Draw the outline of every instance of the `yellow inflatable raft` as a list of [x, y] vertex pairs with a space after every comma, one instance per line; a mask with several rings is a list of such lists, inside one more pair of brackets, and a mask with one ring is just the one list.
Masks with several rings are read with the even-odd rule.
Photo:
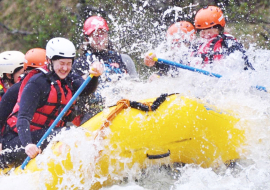
[[[221, 162], [225, 163], [239, 158], [239, 150], [244, 141], [244, 131], [239, 129], [237, 125], [239, 119], [228, 113], [202, 102], [198, 99], [190, 99], [179, 95], [176, 94], [168, 96], [162, 96], [155, 102], [156, 98], [140, 102], [142, 103], [124, 101], [106, 111], [100, 113], [81, 126], [91, 132], [85, 132], [89, 139], [93, 139], [106, 142], [102, 150], [97, 150], [99, 153], [95, 160], [95, 167], [91, 169], [88, 178], [84, 173], [81, 183], [83, 184], [93, 178], [105, 178], [104, 182], [98, 182], [93, 180], [92, 189], [96, 189], [105, 184], [109, 184], [117, 180], [113, 175], [121, 174], [124, 169], [135, 167], [140, 169], [145, 168], [150, 164], [175, 163], [192, 163], [200, 165], [202, 167], [212, 167], [217, 163]], [[48, 171], [51, 175], [46, 183], [47, 189], [57, 189], [62, 182], [64, 174], [68, 172], [81, 172], [73, 170], [73, 164], [69, 153], [65, 159], [59, 162], [55, 159], [49, 160], [47, 164]], [[30, 161], [23, 172], [35, 172], [39, 172], [42, 164], [37, 164], [35, 159]], [[53, 146], [53, 151], [56, 157], [61, 154], [62, 148], [60, 148], [63, 144], [59, 143]], [[22, 172], [18, 167], [15, 172]], [[103, 133], [105, 129], [110, 131]]]

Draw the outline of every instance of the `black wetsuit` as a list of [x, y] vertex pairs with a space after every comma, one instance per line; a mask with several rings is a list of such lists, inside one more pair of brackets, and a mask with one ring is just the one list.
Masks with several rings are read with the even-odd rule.
[[[155, 65], [155, 67], [158, 71], [156, 74], [160, 76], [164, 76], [167, 75], [170, 70], [175, 71], [173, 72], [178, 72], [178, 68], [175, 66], [167, 65], [162, 63], [156, 62]], [[181, 60], [179, 63], [183, 64], [182, 63]]]
[[[78, 58], [74, 61], [73, 68], [72, 68], [74, 72], [80, 75], [84, 75], [84, 72], [89, 70], [90, 66], [93, 61], [101, 61], [104, 63], [105, 67], [104, 73], [102, 77], [103, 78], [98, 79], [100, 84], [97, 91], [93, 94], [92, 94], [88, 97], [80, 97], [76, 104], [77, 108], [77, 115], [85, 115], [84, 120], [83, 118], [81, 124], [83, 123], [101, 111], [102, 112], [104, 99], [100, 96], [99, 89], [105, 88], [104, 87], [105, 83], [110, 81], [110, 77], [108, 77], [112, 74], [120, 74], [127, 73], [127, 68], [122, 59], [120, 54], [116, 52], [112, 51], [102, 51], [100, 52], [91, 53], [85, 52], [85, 54], [84, 55]], [[115, 68], [109, 64], [116, 63], [119, 65], [119, 68]]]
[[[13, 109], [17, 101], [19, 90], [21, 85], [21, 81], [17, 83], [16, 83], [9, 88], [5, 94], [4, 94], [0, 103], [0, 128], [2, 129], [8, 117], [12, 112]], [[2, 136], [1, 134], [2, 130], [0, 132], [0, 144], [2, 141]]]
[[28, 74], [24, 74], [20, 75], [20, 81], [12, 85], [6, 92], [3, 96], [1, 101], [0, 104], [0, 142], [1, 144], [2, 140], [2, 135], [3, 137], [2, 131], [6, 121], [9, 115], [11, 114], [14, 107], [17, 102], [17, 100], [19, 92], [22, 82], [27, 75]]
[[[100, 52], [91, 53], [85, 52], [85, 54], [84, 55], [78, 58], [74, 61], [73, 67], [72, 67], [75, 72], [82, 76], [82, 74], [83, 76], [85, 71], [89, 71], [90, 67], [90, 64], [94, 61], [103, 61], [105, 65], [105, 72], [109, 74], [113, 74], [117, 73], [122, 74], [120, 73], [125, 73], [128, 71], [127, 70], [126, 66], [122, 60], [121, 56], [119, 53], [112, 51], [102, 51]], [[119, 68], [110, 67], [111, 62], [112, 63], [117, 63], [119, 64]]]

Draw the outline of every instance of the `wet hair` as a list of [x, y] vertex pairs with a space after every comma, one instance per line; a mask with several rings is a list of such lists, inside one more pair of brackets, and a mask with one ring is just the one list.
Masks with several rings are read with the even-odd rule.
[[11, 75], [11, 78], [8, 78], [6, 74], [5, 72], [2, 79], [4, 80], [2, 81], [7, 81], [11, 83], [11, 84], [15, 84], [14, 78], [14, 74], [16, 73], [24, 67], [22, 65], [21, 67], [17, 67], [13, 72]]
[[23, 66], [16, 68], [13, 73], [14, 74], [23, 68]]

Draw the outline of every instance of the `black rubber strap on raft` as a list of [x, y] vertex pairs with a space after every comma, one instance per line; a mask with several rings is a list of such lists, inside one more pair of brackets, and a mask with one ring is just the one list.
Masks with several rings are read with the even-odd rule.
[[[166, 99], [166, 97], [169, 95], [167, 94], [163, 94], [155, 100], [151, 106], [151, 111], [155, 111]], [[130, 107], [144, 111], [150, 111], [149, 108], [150, 107], [139, 102], [134, 101], [130, 101]]]
[[159, 159], [164, 158], [170, 156], [170, 150], [168, 150], [168, 152], [164, 154], [155, 155], [151, 155], [147, 154], [147, 158], [150, 159]]

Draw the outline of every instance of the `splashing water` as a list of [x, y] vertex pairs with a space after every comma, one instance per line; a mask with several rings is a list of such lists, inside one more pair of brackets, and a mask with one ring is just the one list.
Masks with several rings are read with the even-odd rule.
[[252, 47], [248, 50], [249, 57], [254, 59], [254, 66], [257, 72], [242, 72], [242, 68], [237, 65], [242, 63], [241, 56], [236, 54], [229, 57], [212, 68], [212, 72], [218, 73], [224, 76], [219, 79], [184, 70], [180, 70], [179, 76], [175, 78], [163, 77], [152, 82], [132, 82], [126, 80], [112, 84], [110, 87], [104, 90], [102, 95], [106, 97], [106, 103], [108, 106], [116, 103], [119, 99], [124, 98], [132, 100], [139, 100], [158, 96], [163, 93], [174, 93], [176, 92], [188, 97], [198, 98], [215, 106], [227, 110], [232, 110], [234, 114], [241, 118], [240, 122], [245, 128], [247, 141], [242, 152], [240, 149], [241, 155], [241, 159], [233, 169], [224, 167], [204, 169], [196, 165], [187, 165], [178, 169], [179, 176], [175, 178], [173, 175], [169, 175], [167, 170], [153, 169], [148, 171], [146, 175], [141, 176], [140, 180], [135, 185], [133, 181], [125, 185], [115, 186], [107, 189], [127, 188], [136, 189], [177, 189], [270, 189], [270, 175], [269, 171], [270, 167], [269, 157], [270, 153], [269, 139], [270, 131], [270, 118], [269, 120], [270, 110], [269, 94], [250, 87], [260, 85], [270, 88], [270, 82], [267, 78], [269, 70], [270, 54], [270, 50], [256, 49]]
[[[156, 97], [163, 93], [180, 93], [185, 96], [195, 98], [199, 98], [219, 108], [227, 110], [232, 110], [234, 114], [241, 118], [240, 122], [245, 123], [246, 137], [247, 141], [244, 147], [245, 151], [241, 152], [241, 159], [233, 169], [224, 167], [214, 168], [203, 168], [192, 164], [174, 168], [168, 168], [152, 166], [144, 171], [140, 171], [135, 167], [124, 172], [124, 176], [116, 176], [116, 181], [121, 181], [121, 185], [116, 185], [109, 187], [103, 189], [162, 189], [266, 189], [270, 188], [269, 175], [270, 164], [269, 160], [270, 150], [270, 142], [269, 138], [270, 132], [270, 122], [269, 118], [270, 112], [270, 107], [269, 94], [250, 88], [257, 84], [270, 87], [270, 83], [267, 79], [267, 72], [269, 71], [270, 55], [268, 50], [261, 50], [249, 49], [248, 54], [255, 59], [254, 66], [257, 71], [252, 73], [246, 72], [224, 71], [224, 77], [219, 79], [210, 77], [184, 70], [180, 70], [179, 77], [174, 78], [168, 77], [163, 77], [150, 83], [141, 81], [121, 80], [117, 82], [112, 82], [109, 87], [103, 90], [102, 94], [106, 99], [106, 105], [109, 106], [114, 104], [123, 97], [132, 100], [139, 100], [149, 98]], [[94, 161], [97, 151], [94, 147], [103, 147], [84, 137], [84, 130], [77, 128], [73, 128], [57, 136], [54, 140], [63, 142], [70, 147], [74, 170], [79, 172], [68, 172], [63, 174], [63, 182], [57, 187], [60, 189], [69, 189], [75, 187], [82, 189], [89, 189], [92, 183], [106, 180], [106, 177], [102, 178], [89, 177], [95, 168]], [[46, 189], [44, 183], [50, 176], [45, 167], [44, 171], [38, 175], [30, 174], [4, 176], [0, 176], [1, 186], [4, 189], [13, 189], [21, 187], [23, 183], [26, 189]], [[41, 163], [55, 157], [50, 150], [50, 146], [36, 159]], [[81, 178], [91, 179], [81, 184]], [[63, 154], [58, 160], [65, 159], [66, 154]], [[231, 58], [229, 57], [226, 61], [230, 59], [237, 60], [235, 57]], [[218, 66], [215, 71], [220, 71]], [[80, 168], [83, 163], [83, 170]], [[230, 70], [224, 66], [219, 66]], [[126, 180], [122, 179], [127, 176]]]
[[[164, 93], [179, 93], [186, 97], [195, 98], [199, 98], [203, 101], [225, 110], [231, 110], [240, 120], [241, 126], [245, 126], [246, 143], [240, 153], [241, 158], [236, 164], [235, 168], [228, 168], [223, 165], [217, 168], [202, 168], [198, 165], [190, 164], [183, 166], [152, 166], [142, 171], [135, 164], [133, 168], [126, 169], [121, 176], [115, 176], [116, 185], [102, 188], [107, 190], [124, 189], [140, 190], [147, 189], [199, 189], [203, 190], [208, 189], [270, 189], [270, 137], [270, 94], [251, 88], [251, 86], [261, 85], [266, 87], [270, 87], [270, 82], [268, 79], [270, 68], [270, 50], [256, 49], [253, 45], [246, 52], [252, 61], [256, 72], [242, 71], [243, 60], [237, 53], [230, 56], [224, 60], [217, 63], [212, 68], [208, 67], [203, 68], [224, 76], [219, 79], [206, 76], [186, 70], [179, 70], [179, 76], [174, 78], [168, 77], [162, 77], [152, 82], [142, 81], [123, 80], [111, 82], [108, 87], [102, 91], [102, 96], [106, 98], [106, 106], [114, 105], [119, 100], [123, 98], [136, 101], [149, 98], [157, 97]], [[70, 154], [74, 170], [62, 174], [63, 182], [59, 184], [58, 189], [90, 189], [91, 185], [99, 180], [101, 182], [106, 180], [106, 176], [97, 179], [94, 175], [95, 165], [95, 160], [106, 141], [93, 141], [84, 135], [85, 131], [79, 128], [72, 128], [71, 130], [63, 132], [54, 138], [53, 142], [62, 141], [65, 145], [63, 149], [70, 150]], [[0, 176], [1, 189], [46, 189], [45, 182], [51, 177], [45, 164], [43, 171], [37, 174], [31, 173], [18, 175]], [[150, 49], [155, 49], [156, 54], [171, 57], [170, 53], [164, 55], [162, 45], [156, 48], [150, 43], [152, 39], [148, 41], [136, 41], [128, 53], [139, 52], [144, 52]], [[68, 150], [63, 152], [57, 159], [51, 150], [53, 143], [37, 158], [38, 163], [45, 163], [50, 159], [56, 159], [59, 163], [66, 158]], [[122, 26], [116, 25], [115, 32], [123, 30]], [[119, 36], [116, 40], [124, 39], [126, 36]], [[128, 163], [130, 160], [123, 160], [123, 163]], [[88, 179], [81, 183], [82, 178]], [[110, 133], [109, 129], [104, 133]], [[116, 18], [110, 16], [112, 20]], [[136, 9], [140, 10], [139, 6]]]

